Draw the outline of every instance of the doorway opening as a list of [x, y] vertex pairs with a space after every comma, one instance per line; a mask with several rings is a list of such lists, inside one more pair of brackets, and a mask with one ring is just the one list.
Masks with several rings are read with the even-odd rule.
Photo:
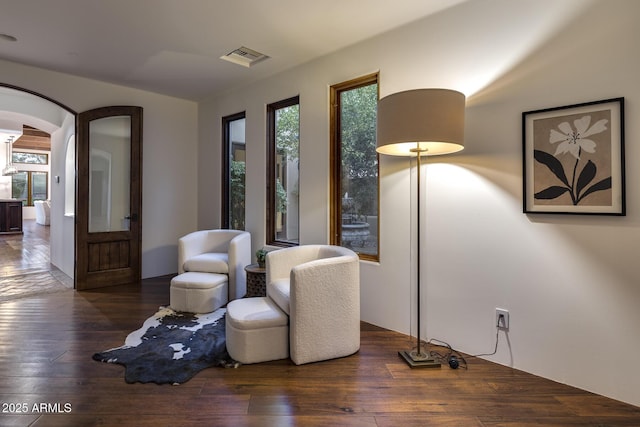
[[[0, 301], [3, 301], [2, 288], [7, 290], [6, 299], [24, 293], [41, 291], [46, 292], [60, 284], [67, 289], [73, 287], [74, 269], [74, 210], [69, 207], [75, 206], [75, 139], [76, 113], [58, 102], [26, 89], [0, 83], [0, 128], [20, 128], [25, 137], [22, 143], [18, 137], [10, 160], [6, 154], [0, 154], [1, 167], [10, 162], [23, 174], [18, 176], [12, 174], [0, 176], [0, 199], [11, 200], [21, 200], [23, 204], [21, 231], [14, 234], [0, 235], [0, 253], [4, 262], [0, 272]], [[48, 200], [48, 213], [35, 200]], [[44, 135], [49, 135], [48, 147], [44, 146]], [[26, 162], [16, 165], [15, 160]], [[24, 184], [19, 180], [25, 176]], [[13, 285], [13, 291], [7, 291]]]

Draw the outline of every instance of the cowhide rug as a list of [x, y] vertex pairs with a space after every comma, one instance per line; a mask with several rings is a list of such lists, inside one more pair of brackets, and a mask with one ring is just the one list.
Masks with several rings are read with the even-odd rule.
[[237, 365], [227, 355], [225, 340], [225, 315], [226, 309], [222, 308], [208, 314], [197, 314], [178, 312], [162, 307], [157, 313], [145, 321], [142, 327], [128, 335], [123, 346], [94, 354], [93, 359], [99, 361], [125, 365], [125, 382], [135, 383], [180, 384], [186, 382], [203, 369], [214, 366], [236, 367]]

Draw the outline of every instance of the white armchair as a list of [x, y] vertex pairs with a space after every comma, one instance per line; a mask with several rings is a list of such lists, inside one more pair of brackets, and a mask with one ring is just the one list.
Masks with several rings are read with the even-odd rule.
[[344, 247], [324, 245], [305, 245], [269, 252], [266, 257], [266, 269], [267, 297], [271, 298], [289, 317], [289, 337], [290, 357], [296, 365], [347, 356], [357, 352], [360, 347], [360, 296], [359, 259], [356, 253]]
[[35, 212], [36, 218], [36, 223], [42, 225], [50, 225], [50, 203], [47, 199], [46, 201], [39, 200], [34, 201]]
[[179, 239], [178, 244], [178, 273], [194, 272], [228, 274], [228, 301], [244, 297], [246, 293], [246, 274], [244, 267], [251, 264], [251, 236], [249, 232], [237, 230], [201, 230], [189, 234]]

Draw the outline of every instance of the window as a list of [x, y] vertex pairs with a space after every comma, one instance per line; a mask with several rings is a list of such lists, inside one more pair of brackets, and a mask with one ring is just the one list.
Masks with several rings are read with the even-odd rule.
[[48, 200], [48, 194], [47, 190], [48, 184], [48, 172], [28, 171], [21, 171], [16, 174], [12, 175], [12, 198], [22, 200], [24, 206], [33, 206], [33, 202], [37, 200]]
[[227, 228], [241, 230], [245, 230], [245, 186], [246, 164], [245, 133], [245, 113], [244, 112], [228, 116], [222, 118], [223, 140], [222, 154], [223, 162], [223, 187], [222, 218], [223, 228]]
[[46, 165], [48, 164], [48, 154], [42, 153], [24, 152], [20, 152], [12, 151], [12, 162], [15, 163], [29, 164]]
[[268, 136], [267, 159], [267, 228], [266, 244], [281, 246], [291, 246], [299, 244], [299, 181], [299, 96], [274, 103], [267, 106], [267, 124]]
[[330, 223], [331, 243], [349, 248], [360, 254], [360, 259], [379, 260], [378, 226], [379, 220], [378, 187], [378, 156], [376, 152], [376, 134], [378, 87], [378, 73], [332, 86], [330, 91], [331, 117], [331, 157], [330, 161], [331, 173], [331, 219]]

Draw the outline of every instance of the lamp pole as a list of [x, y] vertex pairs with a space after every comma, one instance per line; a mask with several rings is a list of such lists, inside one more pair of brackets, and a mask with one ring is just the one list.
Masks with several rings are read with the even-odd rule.
[[427, 359], [427, 354], [423, 355], [421, 349], [421, 300], [421, 217], [421, 157], [424, 152], [428, 151], [428, 149], [421, 149], [419, 143], [417, 143], [416, 148], [411, 150], [416, 153], [417, 163], [417, 228], [417, 248], [416, 252], [417, 262], [416, 276], [417, 284], [417, 342], [415, 358], [417, 360]]
[[417, 321], [416, 350], [404, 351], [399, 352], [400, 356], [412, 367], [441, 367], [440, 363], [429, 356], [426, 350], [423, 353], [421, 338], [421, 218], [421, 193], [421, 169], [422, 167], [421, 156], [428, 152], [428, 148], [420, 146], [418, 141], [415, 148], [411, 148], [409, 151], [416, 154], [417, 162], [417, 187], [416, 185], [417, 217], [416, 232], [417, 236], [416, 257], [416, 295]]

